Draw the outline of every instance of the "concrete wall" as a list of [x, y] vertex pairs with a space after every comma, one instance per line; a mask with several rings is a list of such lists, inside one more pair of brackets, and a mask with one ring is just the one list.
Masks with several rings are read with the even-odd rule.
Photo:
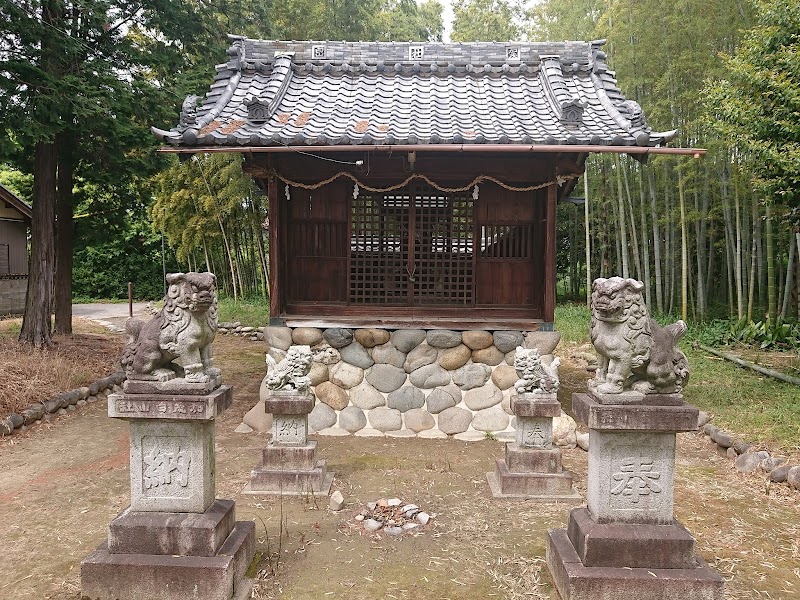
[[27, 277], [21, 277], [19, 278], [0, 278], [0, 316], [10, 314], [19, 315], [24, 313], [27, 286], [28, 282]]

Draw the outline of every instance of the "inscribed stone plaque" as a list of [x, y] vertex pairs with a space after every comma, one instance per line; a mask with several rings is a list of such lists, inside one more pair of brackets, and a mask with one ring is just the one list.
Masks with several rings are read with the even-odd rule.
[[668, 524], [673, 521], [673, 514], [675, 433], [647, 433], [605, 432], [590, 429], [587, 502], [590, 513], [596, 521], [604, 523], [618, 522], [625, 523]]
[[518, 417], [516, 423], [516, 442], [521, 447], [552, 448], [552, 418], [548, 417], [544, 418], [532, 417]]
[[272, 441], [276, 444], [281, 445], [303, 445], [307, 443], [308, 427], [308, 416], [304, 414], [302, 415], [286, 415], [274, 414], [272, 431], [273, 435]]
[[215, 490], [214, 471], [214, 423], [202, 421], [162, 421], [133, 419], [130, 423], [131, 446], [130, 453], [131, 493], [131, 511], [202, 512], [213, 502]]

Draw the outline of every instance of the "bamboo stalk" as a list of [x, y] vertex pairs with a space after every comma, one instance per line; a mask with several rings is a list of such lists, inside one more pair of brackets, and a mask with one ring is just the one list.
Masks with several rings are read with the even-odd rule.
[[800, 379], [796, 378], [790, 376], [739, 358], [731, 354], [718, 351], [702, 344], [698, 344], [699, 348], [704, 351], [715, 355], [735, 363], [737, 365], [751, 369], [763, 374], [791, 384], [800, 386]]

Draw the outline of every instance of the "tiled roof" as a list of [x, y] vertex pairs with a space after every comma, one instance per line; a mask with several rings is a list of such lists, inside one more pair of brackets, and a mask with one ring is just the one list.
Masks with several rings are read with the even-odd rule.
[[262, 41], [233, 37], [227, 64], [218, 65], [215, 80], [204, 100], [196, 107], [196, 97], [186, 98], [179, 125], [168, 131], [152, 128], [161, 140], [176, 146], [221, 146], [246, 147], [323, 145], [482, 144], [656, 146], [669, 141], [675, 132], [659, 133], [651, 131], [638, 104], [623, 97], [601, 51], [602, 42], [518, 43], [510, 42], [448, 43], [298, 42]]

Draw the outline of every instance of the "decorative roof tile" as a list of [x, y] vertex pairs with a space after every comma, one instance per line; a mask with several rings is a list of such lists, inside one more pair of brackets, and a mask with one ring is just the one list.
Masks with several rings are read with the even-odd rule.
[[288, 145], [461, 144], [569, 144], [658, 146], [670, 140], [675, 132], [661, 133], [651, 131], [639, 105], [623, 96], [600, 48], [604, 42], [424, 43], [388, 42], [268, 41], [231, 37], [230, 61], [217, 67], [217, 74], [205, 99], [192, 114], [194, 101], [186, 100], [180, 124], [169, 131], [152, 128], [157, 137], [173, 145], [189, 147], [210, 144], [240, 147]]

